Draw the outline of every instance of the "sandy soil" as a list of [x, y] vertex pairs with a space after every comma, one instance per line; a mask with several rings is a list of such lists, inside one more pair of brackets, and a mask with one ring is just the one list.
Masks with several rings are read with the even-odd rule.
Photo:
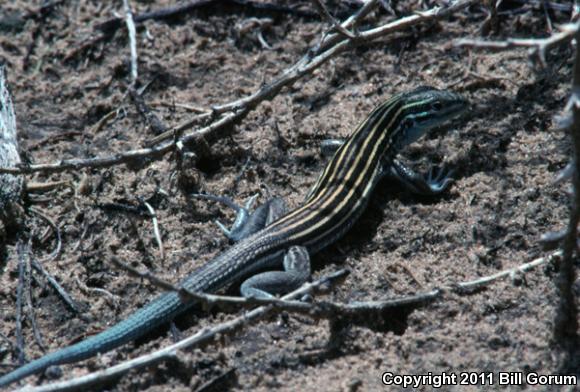
[[[344, 267], [352, 270], [349, 278], [323, 298], [335, 301], [373, 300], [422, 292], [446, 284], [474, 279], [525, 263], [544, 254], [537, 240], [542, 233], [563, 228], [567, 218], [566, 187], [551, 184], [557, 172], [566, 164], [570, 149], [569, 137], [554, 128], [552, 119], [565, 105], [571, 79], [572, 48], [557, 48], [548, 55], [548, 69], [534, 69], [524, 49], [491, 54], [454, 47], [449, 43], [463, 37], [480, 37], [485, 14], [476, 6], [442, 22], [399, 33], [342, 54], [253, 111], [224, 138], [212, 146], [208, 156], [178, 172], [174, 155], [133, 168], [124, 166], [28, 176], [29, 183], [68, 180], [72, 186], [30, 196], [31, 202], [54, 220], [62, 231], [62, 253], [44, 266], [81, 306], [81, 314], [71, 313], [40, 274], [31, 283], [37, 325], [48, 352], [113, 324], [154, 297], [160, 290], [113, 267], [106, 261], [113, 254], [141, 269], [148, 269], [173, 282], [230, 245], [218, 232], [214, 219], [230, 222], [234, 213], [217, 205], [184, 196], [195, 191], [231, 196], [240, 204], [266, 186], [293, 206], [299, 204], [327, 160], [318, 153], [322, 139], [347, 136], [374, 106], [395, 93], [426, 84], [461, 92], [474, 104], [470, 116], [408, 148], [402, 156], [415, 167], [425, 170], [432, 164], [445, 164], [456, 169], [456, 181], [446, 195], [436, 199], [413, 196], [395, 181], [381, 183], [366, 212], [350, 234], [312, 259], [315, 278]], [[405, 315], [386, 315], [385, 322], [346, 326], [337, 344], [329, 345], [329, 323], [291, 314], [277, 315], [218, 342], [180, 354], [177, 361], [130, 374], [107, 386], [107, 390], [194, 390], [212, 381], [216, 390], [272, 390], [366, 391], [384, 389], [380, 375], [476, 372], [513, 372], [557, 374], [559, 367], [552, 334], [557, 298], [555, 283], [557, 266], [548, 264], [516, 280], [500, 281], [470, 296], [451, 295]], [[122, 10], [121, 2], [65, 2], [40, 18], [26, 17], [26, 10], [35, 10], [38, 2], [15, 1], [0, 7], [0, 61], [6, 64], [17, 116], [22, 157], [34, 163], [103, 155], [137, 148], [154, 136], [126, 94], [130, 76], [128, 40], [123, 28], [105, 42], [71, 56], [90, 37], [94, 25]], [[142, 85], [149, 84], [143, 98], [168, 127], [179, 124], [196, 115], [176, 104], [188, 104], [206, 108], [248, 95], [280, 73], [316, 43], [326, 26], [319, 19], [229, 6], [220, 10], [207, 8], [167, 21], [147, 21], [138, 27], [139, 77]], [[34, 254], [42, 262], [57, 244], [44, 222], [30, 215], [21, 231], [9, 237], [7, 257], [0, 261], [0, 332], [15, 343], [15, 308], [18, 277], [17, 240], [32, 237]], [[170, 344], [176, 337], [167, 327], [146, 338], [93, 359], [60, 368], [66, 378], [97, 370]], [[506, 1], [496, 37], [546, 36], [548, 30], [542, 10]], [[177, 320], [178, 335], [183, 336], [237, 316], [241, 311], [197, 310]], [[138, 206], [140, 197], [150, 202], [157, 212], [167, 258], [162, 264], [150, 219], [102, 207], [110, 202]], [[254, 29], [243, 35], [240, 25], [252, 22], [251, 18], [273, 21], [262, 33], [271, 50], [262, 46]], [[42, 356], [27, 318], [23, 330], [27, 360]], [[4, 338], [0, 342], [0, 373], [10, 371], [18, 360]], [[168, 1], [133, 1], [136, 13], [175, 3]], [[418, 2], [400, 1], [395, 9], [407, 14]], [[374, 25], [394, 17], [382, 12], [368, 21]], [[51, 374], [26, 379], [33, 384], [50, 382]], [[552, 13], [552, 22], [567, 23], [569, 14]], [[445, 390], [469, 390], [458, 386]]]

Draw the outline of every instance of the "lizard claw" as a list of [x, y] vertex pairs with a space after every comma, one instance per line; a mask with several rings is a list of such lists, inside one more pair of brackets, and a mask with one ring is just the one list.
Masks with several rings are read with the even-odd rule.
[[442, 192], [446, 190], [453, 181], [455, 179], [453, 178], [454, 170], [452, 169], [448, 169], [444, 166], [438, 167], [433, 165], [428, 172], [424, 177], [425, 182], [433, 193], [437, 194]]

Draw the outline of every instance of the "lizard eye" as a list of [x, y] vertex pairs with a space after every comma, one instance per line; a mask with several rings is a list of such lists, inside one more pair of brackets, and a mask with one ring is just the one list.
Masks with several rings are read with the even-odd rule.
[[431, 107], [434, 111], [440, 111], [443, 107], [442, 103], [437, 101], [432, 104]]

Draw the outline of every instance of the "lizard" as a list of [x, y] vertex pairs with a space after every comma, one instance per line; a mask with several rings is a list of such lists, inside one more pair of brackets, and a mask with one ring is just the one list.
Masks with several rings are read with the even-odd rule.
[[[452, 179], [450, 173], [429, 171], [427, 175], [419, 175], [397, 159], [397, 154], [406, 146], [415, 141], [432, 129], [462, 114], [468, 107], [468, 101], [457, 93], [424, 86], [411, 91], [396, 94], [376, 107], [347, 139], [326, 143], [325, 148], [333, 154], [301, 205], [291, 211], [285, 211], [284, 203], [275, 198], [265, 203], [249, 215], [247, 208], [239, 207], [237, 219], [231, 230], [225, 233], [236, 242], [230, 247], [190, 273], [179, 285], [191, 291], [213, 293], [249, 276], [240, 286], [241, 295], [248, 297], [269, 297], [288, 292], [302, 285], [311, 275], [310, 256], [336, 241], [348, 231], [364, 211], [374, 189], [382, 178], [389, 175], [397, 177], [414, 192], [433, 195], [439, 194], [447, 189]], [[4, 387], [33, 374], [41, 372], [50, 366], [76, 362], [116, 348], [140, 337], [168, 322], [194, 305], [193, 301], [183, 303], [176, 292], [166, 292], [106, 330], [74, 344], [42, 356], [0, 377], [0, 387]], [[226, 200], [215, 196], [205, 196], [220, 201]]]

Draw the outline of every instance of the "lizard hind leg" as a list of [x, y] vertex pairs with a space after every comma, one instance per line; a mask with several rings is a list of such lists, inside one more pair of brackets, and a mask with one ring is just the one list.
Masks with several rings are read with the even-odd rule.
[[267, 201], [252, 211], [253, 206], [258, 196], [257, 194], [248, 199], [244, 206], [237, 205], [231, 198], [207, 194], [193, 194], [192, 197], [215, 201], [226, 205], [236, 211], [236, 217], [230, 229], [229, 229], [217, 219], [216, 223], [228, 239], [233, 242], [237, 242], [262, 229], [286, 212], [286, 206], [283, 200], [279, 198], [273, 198]]
[[263, 298], [271, 298], [278, 294], [284, 294], [296, 289], [308, 280], [311, 275], [310, 257], [306, 248], [302, 246], [291, 246], [284, 256], [283, 266], [285, 271], [268, 271], [252, 276], [242, 283], [240, 290], [244, 297]]

